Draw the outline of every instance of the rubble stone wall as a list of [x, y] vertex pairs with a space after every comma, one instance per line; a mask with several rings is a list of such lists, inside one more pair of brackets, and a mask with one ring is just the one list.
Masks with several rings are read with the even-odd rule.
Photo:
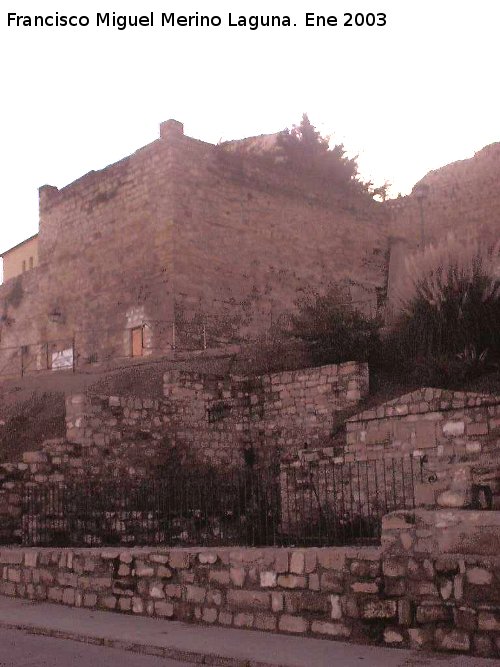
[[146, 452], [155, 450], [158, 455], [172, 448], [182, 460], [202, 462], [217, 466], [240, 466], [246, 463], [266, 464], [278, 461], [282, 454], [296, 451], [308, 443], [319, 443], [329, 439], [335, 413], [357, 404], [368, 393], [368, 371], [367, 364], [347, 363], [253, 377], [220, 377], [181, 371], [172, 371], [164, 375], [164, 401], [125, 397], [101, 397], [85, 398], [82, 394], [67, 399], [67, 437], [69, 441], [83, 444], [90, 455], [100, 456], [104, 448], [111, 461], [126, 461], [130, 447]]
[[417, 512], [394, 513], [385, 517], [382, 548], [335, 547], [318, 549], [256, 548], [171, 549], [167, 548], [116, 549], [0, 549], [1, 594], [70, 605], [203, 623], [394, 646], [500, 657], [500, 515], [496, 512]]
[[346, 422], [347, 436], [346, 454], [353, 460], [367, 460], [383, 458], [388, 454], [397, 455], [411, 455], [447, 458], [453, 456], [457, 457], [481, 452], [491, 436], [500, 426], [500, 397], [462, 392], [452, 392], [439, 389], [426, 388], [404, 396], [352, 417]]

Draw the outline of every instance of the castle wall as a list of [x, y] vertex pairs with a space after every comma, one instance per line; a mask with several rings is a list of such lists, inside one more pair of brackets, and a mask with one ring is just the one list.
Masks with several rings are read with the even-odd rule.
[[182, 307], [193, 315], [198, 309], [204, 312], [217, 337], [221, 335], [212, 319], [215, 314], [227, 313], [221, 329], [252, 333], [252, 328], [265, 329], [283, 312], [292, 309], [299, 292], [307, 287], [324, 288], [330, 281], [344, 281], [352, 284], [353, 298], [372, 313], [377, 303], [377, 289], [384, 290], [386, 252], [385, 213], [381, 205], [366, 196], [337, 192], [275, 163], [271, 159], [229, 151], [179, 136], [175, 168], [176, 212], [176, 294]]
[[168, 120], [160, 128], [160, 139], [101, 171], [91, 172], [62, 189], [44, 185], [40, 190], [39, 265], [31, 278], [20, 277], [25, 285], [33, 285], [14, 308], [7, 301], [14, 282], [8, 281], [0, 291], [10, 326], [2, 326], [2, 347], [75, 338], [78, 366], [91, 359], [99, 361], [131, 354], [130, 330], [147, 322], [144, 354], [169, 351], [174, 343], [172, 321], [176, 322], [175, 345], [180, 349], [218, 346], [268, 328], [279, 314], [292, 307], [300, 287], [324, 287], [330, 280], [352, 280], [355, 297], [372, 309], [376, 303], [376, 291], [385, 285], [385, 214], [380, 205], [363, 195], [332, 193], [321, 184], [303, 182], [303, 177], [265, 159], [231, 154], [221, 148], [185, 137], [180, 123]]
[[[424, 246], [445, 239], [450, 233], [460, 237], [470, 235], [487, 243], [496, 243], [500, 235], [500, 143], [495, 143], [477, 152], [473, 158], [459, 161], [430, 172], [415, 186], [411, 195], [388, 201], [384, 204], [390, 217], [389, 234], [395, 237], [391, 243], [388, 294], [389, 305], [396, 305], [398, 283], [405, 270], [404, 257], [416, 251], [421, 245], [423, 236]], [[419, 192], [423, 195], [420, 202], [418, 196]]]

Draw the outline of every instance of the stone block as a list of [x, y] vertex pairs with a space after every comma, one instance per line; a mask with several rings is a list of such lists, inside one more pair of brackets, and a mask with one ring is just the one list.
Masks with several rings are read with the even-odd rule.
[[30, 550], [25, 552], [24, 557], [24, 563], [26, 567], [30, 567], [35, 568], [37, 567], [38, 557], [38, 552], [34, 550]]
[[453, 420], [455, 421], [450, 420], [444, 423], [442, 429], [443, 435], [450, 437], [455, 437], [463, 435], [465, 431], [465, 425], [464, 421]]
[[227, 602], [229, 606], [239, 608], [262, 609], [262, 610], [269, 609], [271, 604], [271, 598], [269, 593], [258, 591], [236, 590], [229, 590], [227, 593]]
[[385, 643], [391, 645], [401, 645], [404, 641], [404, 637], [402, 633], [399, 629], [395, 628], [388, 627], [384, 629], [383, 639]]
[[277, 573], [269, 571], [265, 571], [260, 573], [260, 586], [263, 588], [271, 588], [276, 587], [277, 583]]
[[70, 605], [74, 605], [75, 603], [75, 590], [71, 588], [67, 588], [63, 590], [62, 599], [62, 603], [65, 604]]
[[276, 617], [267, 614], [257, 613], [255, 616], [255, 628], [260, 630], [267, 631], [275, 631], [277, 626], [277, 621]]
[[484, 631], [491, 631], [500, 632], [500, 612], [480, 611], [478, 614], [478, 626], [479, 630]]
[[157, 569], [157, 576], [162, 579], [170, 579], [173, 575], [173, 574], [171, 569], [162, 565], [159, 565]]
[[391, 596], [403, 596], [406, 592], [406, 581], [404, 578], [398, 579], [393, 578], [389, 578], [384, 580], [384, 591], [386, 595]]
[[149, 597], [157, 599], [161, 599], [165, 598], [165, 595], [162, 584], [157, 582], [155, 582], [150, 585], [149, 593]]
[[443, 650], [461, 652], [468, 652], [470, 649], [470, 635], [464, 630], [442, 628], [440, 627], [435, 630], [435, 640], [436, 648]]
[[215, 564], [217, 561], [217, 554], [212, 552], [201, 552], [198, 556], [199, 562], [202, 564]]
[[123, 612], [127, 612], [131, 610], [131, 599], [128, 597], [119, 597], [118, 602], [118, 606], [119, 610]]
[[493, 578], [493, 573], [483, 568], [478, 567], [474, 567], [466, 570], [466, 575], [467, 581], [472, 584], [477, 585], [491, 585]]
[[360, 602], [360, 613], [362, 618], [369, 619], [388, 619], [397, 617], [397, 600], [368, 600]]
[[272, 611], [276, 613], [284, 610], [284, 594], [280, 593], [272, 592], [271, 595], [271, 605]]
[[311, 625], [311, 629], [312, 633], [317, 634], [335, 637], [347, 638], [350, 636], [351, 632], [350, 628], [342, 624], [338, 623], [332, 623], [320, 621], [313, 621]]
[[434, 623], [448, 621], [448, 622], [452, 620], [452, 609], [443, 605], [418, 605], [416, 612], [416, 619], [418, 623]]
[[150, 554], [148, 558], [149, 561], [155, 563], [165, 565], [169, 562], [169, 558], [168, 554], [159, 554], [153, 553], [155, 554]]
[[320, 583], [320, 587], [321, 591], [340, 593], [344, 592], [344, 582], [342, 576], [333, 572], [326, 571], [321, 576]]
[[207, 589], [206, 603], [207, 605], [220, 607], [222, 604], [222, 595], [221, 591], [216, 590], [212, 589]]
[[307, 632], [308, 627], [308, 623], [306, 619], [302, 617], [293, 616], [285, 614], [280, 617], [279, 622], [279, 630], [283, 632], [293, 633], [300, 634]]
[[252, 628], [254, 623], [254, 615], [250, 613], [243, 613], [241, 612], [234, 615], [233, 623], [235, 627], [244, 628]]
[[355, 582], [351, 584], [351, 589], [354, 593], [363, 594], [374, 594], [378, 592], [380, 587], [378, 582], [374, 581], [368, 582], [363, 581], [359, 582]]
[[105, 596], [100, 599], [99, 604], [102, 608], [112, 610], [116, 608], [117, 604], [117, 598], [114, 596]]
[[171, 551], [169, 561], [171, 567], [174, 569], [185, 569], [189, 568], [189, 553], [181, 551]]
[[305, 554], [305, 567], [304, 569], [305, 573], [313, 573], [317, 566], [317, 553], [309, 549]]
[[337, 548], [339, 549], [329, 548], [318, 550], [318, 561], [321, 566], [326, 569], [341, 571], [345, 569], [346, 555], [345, 549]]
[[205, 600], [206, 594], [206, 589], [198, 586], [190, 585], [186, 585], [186, 601], [191, 602], [198, 604], [203, 604]]
[[491, 635], [481, 634], [475, 634], [473, 637], [473, 654], [486, 658], [495, 657], [495, 649]]
[[340, 620], [343, 615], [341, 601], [341, 597], [338, 595], [330, 595], [329, 597], [331, 609], [330, 614], [330, 618], [333, 620]]
[[299, 614], [303, 612], [307, 612], [325, 614], [328, 612], [329, 606], [328, 598], [324, 595], [320, 595], [314, 592], [308, 591], [301, 591], [299, 592], [291, 592], [285, 593], [285, 608], [287, 613], [292, 614]]
[[230, 581], [236, 586], [240, 588], [244, 586], [246, 575], [245, 568], [231, 567], [229, 573], [230, 577]]
[[319, 576], [317, 573], [313, 573], [309, 575], [309, 588], [310, 590], [319, 591], [320, 589], [320, 583]]
[[380, 573], [380, 562], [376, 561], [371, 561], [355, 560], [351, 562], [350, 569], [351, 574], [356, 577], [365, 578], [373, 578], [377, 577]]
[[229, 585], [231, 580], [230, 579], [230, 573], [226, 570], [209, 570], [208, 575], [209, 581], [217, 583], [221, 585]]
[[132, 600], [132, 609], [133, 613], [139, 614], [143, 614], [144, 612], [144, 604], [143, 600], [139, 597], [133, 597]]
[[454, 623], [457, 628], [473, 632], [477, 627], [477, 612], [473, 609], [465, 607], [453, 608]]
[[182, 586], [181, 586], [177, 584], [169, 584], [165, 585], [164, 589], [166, 596], [172, 598], [181, 599], [182, 595]]
[[86, 607], [95, 607], [97, 604], [97, 595], [94, 593], [84, 593], [83, 598], [83, 606]]
[[289, 553], [285, 550], [276, 550], [274, 569], [278, 574], [287, 573], [289, 570]]
[[56, 602], [60, 602], [62, 601], [63, 589], [58, 587], [49, 587], [47, 593], [47, 598], [51, 601]]
[[306, 576], [295, 575], [289, 574], [291, 575], [279, 575], [277, 579], [277, 584], [282, 587], [290, 589], [301, 588], [305, 588], [307, 585], [307, 580]]
[[408, 633], [410, 642], [410, 647], [414, 649], [431, 649], [433, 645], [433, 639], [434, 635], [433, 630], [429, 627], [424, 628], [412, 628], [408, 629]]
[[406, 575], [407, 567], [407, 559], [385, 559], [382, 563], [382, 569], [384, 576], [389, 577], [403, 577]]
[[303, 574], [305, 569], [305, 556], [303, 552], [292, 552], [290, 560], [290, 572], [293, 574]]
[[218, 609], [210, 607], [204, 607], [202, 613], [201, 620], [206, 623], [212, 624], [217, 621], [218, 613]]
[[172, 603], [164, 601], [156, 601], [154, 604], [154, 613], [158, 616], [171, 618], [174, 614], [174, 606]]
[[233, 620], [233, 614], [226, 611], [221, 610], [219, 614], [218, 620], [220, 624], [228, 626], [232, 624]]

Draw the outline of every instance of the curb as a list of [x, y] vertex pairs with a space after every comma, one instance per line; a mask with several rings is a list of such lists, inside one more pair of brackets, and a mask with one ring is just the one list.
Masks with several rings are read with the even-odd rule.
[[288, 665], [235, 658], [208, 653], [195, 652], [169, 647], [165, 647], [129, 642], [90, 635], [85, 635], [27, 624], [5, 622], [0, 620], [0, 627], [8, 629], [20, 630], [30, 634], [74, 641], [124, 650], [135, 653], [186, 662], [215, 667], [288, 667]]

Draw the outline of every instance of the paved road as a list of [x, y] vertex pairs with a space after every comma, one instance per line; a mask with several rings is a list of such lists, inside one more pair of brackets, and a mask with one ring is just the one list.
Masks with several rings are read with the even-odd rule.
[[163, 658], [148, 656], [122, 650], [49, 637], [28, 634], [23, 631], [0, 628], [0, 667], [129, 667], [195, 667], [194, 663], [180, 662]]

